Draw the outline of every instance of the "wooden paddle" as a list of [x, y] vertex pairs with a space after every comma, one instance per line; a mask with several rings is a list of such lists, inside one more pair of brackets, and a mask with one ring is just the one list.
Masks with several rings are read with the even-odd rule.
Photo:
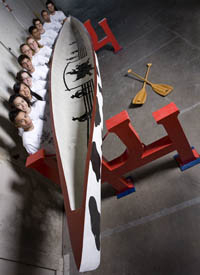
[[147, 94], [145, 87], [146, 87], [146, 80], [147, 80], [150, 68], [152, 65], [152, 63], [148, 63], [147, 65], [147, 69], [145, 77], [145, 83], [144, 81], [142, 89], [136, 94], [137, 95], [133, 98], [132, 103], [133, 104], [144, 104], [146, 100]]
[[144, 81], [151, 86], [153, 90], [157, 93], [162, 96], [165, 96], [169, 94], [173, 89], [173, 87], [169, 85], [165, 84], [155, 84], [147, 80], [146, 80], [142, 77], [136, 73], [134, 72], [130, 69], [129, 68], [128, 73], [133, 75]]

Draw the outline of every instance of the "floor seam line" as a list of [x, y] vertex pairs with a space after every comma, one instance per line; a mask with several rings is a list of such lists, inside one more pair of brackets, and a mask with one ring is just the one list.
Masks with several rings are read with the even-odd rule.
[[184, 202], [168, 208], [165, 208], [160, 211], [148, 216], [145, 216], [141, 218], [134, 220], [126, 224], [120, 225], [112, 229], [107, 229], [102, 232], [101, 237], [103, 239], [107, 237], [109, 237], [116, 233], [120, 233], [129, 229], [132, 228], [136, 227], [140, 225], [143, 225], [158, 219], [175, 213], [185, 209], [192, 206], [200, 204], [200, 197], [197, 197], [197, 198], [187, 201]]

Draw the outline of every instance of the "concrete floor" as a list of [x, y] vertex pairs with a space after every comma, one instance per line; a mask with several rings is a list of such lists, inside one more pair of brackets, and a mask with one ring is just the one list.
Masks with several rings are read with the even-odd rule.
[[[131, 119], [132, 124], [144, 143], [148, 144], [166, 135], [164, 128], [156, 124], [151, 113], [173, 101], [180, 110], [179, 118], [189, 142], [200, 152], [199, 138], [200, 132], [199, 122], [200, 112], [200, 80], [199, 76], [200, 44], [199, 32], [200, 28], [199, 17], [200, 5], [190, 0], [190, 4], [183, 4], [179, 1], [174, 1], [163, 4], [157, 0], [143, 5], [132, 5], [131, 9], [126, 8], [116, 11], [116, 17], [112, 22], [112, 29], [123, 50], [116, 54], [105, 48], [98, 52], [103, 84], [104, 108], [104, 119], [106, 120], [123, 110], [127, 110]], [[200, 241], [199, 237], [200, 225], [200, 164], [181, 173], [173, 158], [174, 152], [131, 173], [137, 191], [117, 201], [113, 188], [105, 183], [102, 188], [101, 251], [101, 265], [96, 271], [84, 273], [98, 275], [156, 275], [198, 275], [200, 267], [199, 255], [200, 251]], [[129, 67], [143, 76], [148, 62], [153, 64], [148, 78], [155, 83], [165, 83], [174, 86], [174, 91], [165, 98], [158, 96], [148, 85], [147, 90], [147, 101], [142, 107], [134, 108], [130, 105], [132, 99], [142, 86], [141, 82], [129, 77], [124, 77]], [[113, 135], [109, 135], [103, 145], [103, 153], [107, 158], [111, 159], [121, 154], [124, 149], [123, 144]], [[70, 275], [77, 274], [66, 231], [64, 247], [64, 252], [70, 262], [69, 271]]]

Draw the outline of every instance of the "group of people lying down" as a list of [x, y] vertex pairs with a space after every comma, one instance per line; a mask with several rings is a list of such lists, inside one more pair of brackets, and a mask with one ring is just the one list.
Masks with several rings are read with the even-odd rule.
[[24, 43], [20, 45], [20, 50], [21, 54], [18, 58], [18, 62], [23, 69], [18, 72], [16, 76], [17, 82], [14, 84], [13, 89], [14, 93], [9, 97], [9, 102], [11, 109], [9, 113], [9, 117], [14, 126], [18, 128], [18, 132], [22, 139], [23, 145], [28, 153], [29, 154], [33, 154], [41, 148], [43, 148], [47, 154], [55, 154], [55, 153], [49, 115], [48, 92], [48, 79], [49, 67], [51, 60], [52, 49], [63, 24], [67, 18], [62, 11], [58, 11], [52, 1], [46, 1], [46, 8], [48, 9], [41, 12], [42, 22], [39, 18], [33, 19], [33, 25], [28, 30], [30, 34]]

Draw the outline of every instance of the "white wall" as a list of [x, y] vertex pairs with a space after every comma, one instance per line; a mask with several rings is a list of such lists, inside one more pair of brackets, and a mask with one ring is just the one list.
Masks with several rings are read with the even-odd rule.
[[[62, 230], [63, 202], [60, 188], [33, 171], [25, 168], [26, 153], [22, 146], [21, 141], [14, 126], [8, 121], [8, 105], [7, 100], [12, 93], [12, 88], [15, 81], [15, 75], [20, 69], [15, 57], [0, 44], [0, 237], [0, 274], [15, 275], [20, 274], [24, 275], [53, 274], [58, 270], [62, 272], [62, 266], [60, 263], [62, 255]], [[45, 8], [40, 0], [6, 0], [7, 4], [13, 9], [12, 14], [7, 10], [0, 0], [0, 39], [7, 47], [11, 48], [14, 55], [19, 56], [19, 45], [23, 43], [28, 35], [26, 30], [32, 23], [32, 19], [39, 14], [41, 10]]]

